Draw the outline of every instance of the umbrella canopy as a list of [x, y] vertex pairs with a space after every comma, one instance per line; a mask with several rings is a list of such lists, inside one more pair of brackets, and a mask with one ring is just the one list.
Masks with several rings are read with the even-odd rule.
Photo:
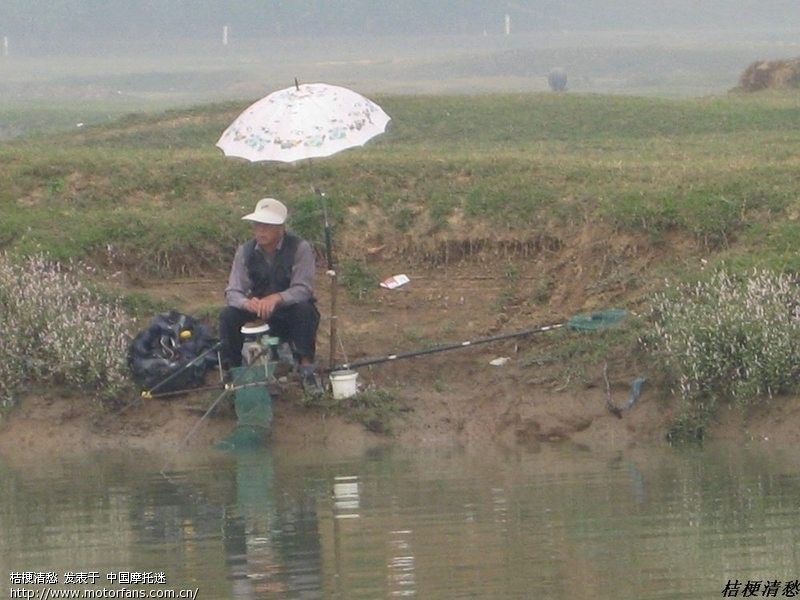
[[216, 145], [228, 156], [241, 157], [252, 162], [263, 161], [294, 162], [298, 160], [329, 156], [345, 149], [364, 145], [370, 139], [384, 132], [390, 118], [377, 104], [349, 89], [324, 83], [296, 84], [294, 86], [271, 93], [244, 110], [223, 133]]

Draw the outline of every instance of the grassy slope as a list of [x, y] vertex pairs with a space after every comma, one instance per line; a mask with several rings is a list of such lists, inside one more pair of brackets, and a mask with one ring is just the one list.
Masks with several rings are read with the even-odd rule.
[[[151, 116], [140, 115], [66, 134], [49, 134], [5, 143], [0, 149], [0, 247], [23, 254], [45, 247], [58, 258], [98, 256], [116, 264], [164, 275], [224, 268], [242, 230], [238, 216], [266, 192], [286, 199], [293, 209], [296, 228], [313, 239], [321, 238], [319, 206], [310, 190], [312, 183], [324, 188], [333, 202], [340, 236], [356, 233], [371, 243], [397, 243], [411, 234], [435, 241], [492, 235], [522, 241], [550, 231], [562, 236], [585, 223], [605, 224], [620, 232], [644, 232], [654, 244], [677, 232], [715, 259], [797, 270], [796, 245], [800, 204], [796, 197], [800, 99], [792, 95], [673, 100], [585, 95], [521, 94], [516, 95], [376, 97], [393, 119], [389, 131], [363, 148], [304, 165], [252, 164], [225, 158], [213, 143], [245, 104], [212, 105]], [[357, 254], [360, 249], [343, 244], [341, 252]]]

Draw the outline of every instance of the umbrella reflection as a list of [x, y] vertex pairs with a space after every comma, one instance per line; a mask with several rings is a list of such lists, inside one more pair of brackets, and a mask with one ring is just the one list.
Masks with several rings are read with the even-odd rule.
[[359, 487], [358, 477], [354, 476], [346, 476], [344, 477], [336, 477], [333, 487], [335, 518], [339, 519], [344, 518], [359, 518], [358, 510], [360, 506]]

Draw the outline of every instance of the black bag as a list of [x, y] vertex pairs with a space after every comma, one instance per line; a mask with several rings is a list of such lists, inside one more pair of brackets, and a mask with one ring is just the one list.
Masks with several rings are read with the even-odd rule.
[[[217, 352], [208, 352], [217, 342], [209, 328], [192, 317], [175, 311], [157, 315], [148, 329], [141, 331], [134, 339], [129, 348], [128, 363], [135, 382], [143, 389], [148, 391], [158, 386], [156, 393], [172, 392], [195, 388], [203, 384], [206, 372], [217, 364]], [[208, 351], [205, 356], [187, 368], [188, 364]], [[182, 370], [182, 372], [163, 384], [159, 385], [168, 378]]]

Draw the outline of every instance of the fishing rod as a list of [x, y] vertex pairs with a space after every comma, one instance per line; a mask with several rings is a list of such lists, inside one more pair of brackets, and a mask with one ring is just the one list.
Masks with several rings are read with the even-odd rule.
[[335, 359], [335, 352], [337, 337], [337, 325], [338, 317], [336, 313], [338, 279], [333, 254], [332, 228], [330, 222], [325, 192], [318, 187], [314, 187], [314, 192], [320, 197], [323, 210], [324, 220], [324, 232], [326, 255], [327, 269], [327, 273], [331, 278], [330, 301], [331, 306], [330, 311], [330, 337], [329, 364], [333, 364]]
[[141, 397], [145, 399], [150, 399], [154, 397], [153, 394], [156, 390], [162, 387], [192, 366], [204, 358], [210, 353], [217, 350], [221, 347], [222, 342], [218, 341], [205, 351], [193, 359], [182, 367], [165, 378], [148, 390], [143, 390], [141, 393]]
[[223, 389], [231, 391], [253, 387], [264, 386], [265, 382], [261, 381], [243, 384], [223, 383], [212, 385], [203, 386], [172, 391], [148, 396], [146, 399], [159, 399], [183, 395], [189, 393], [193, 393], [211, 391]]
[[585, 314], [576, 315], [565, 322], [531, 328], [525, 330], [437, 346], [425, 349], [394, 354], [378, 357], [363, 359], [337, 365], [326, 371], [331, 372], [346, 370], [408, 358], [436, 353], [483, 344], [496, 341], [518, 337], [522, 337], [559, 329], [566, 327], [578, 331], [590, 331], [612, 326], [626, 317], [626, 311], [617, 309], [611, 309]]
[[[145, 399], [159, 398], [183, 394], [189, 392], [205, 391], [215, 389], [220, 389], [219, 385], [184, 389], [160, 394], [154, 394], [155, 391], [182, 373], [211, 352], [218, 349], [222, 345], [222, 341], [218, 341], [210, 348], [182, 367], [158, 383], [149, 390], [145, 390], [141, 392], [141, 397]], [[225, 390], [232, 391], [258, 385], [264, 385], [264, 381], [254, 383], [243, 384], [223, 383], [222, 386]], [[251, 359], [252, 363], [246, 367], [245, 373], [251, 368], [255, 366], [263, 366], [256, 362], [267, 353], [268, 348], [261, 348]]]

